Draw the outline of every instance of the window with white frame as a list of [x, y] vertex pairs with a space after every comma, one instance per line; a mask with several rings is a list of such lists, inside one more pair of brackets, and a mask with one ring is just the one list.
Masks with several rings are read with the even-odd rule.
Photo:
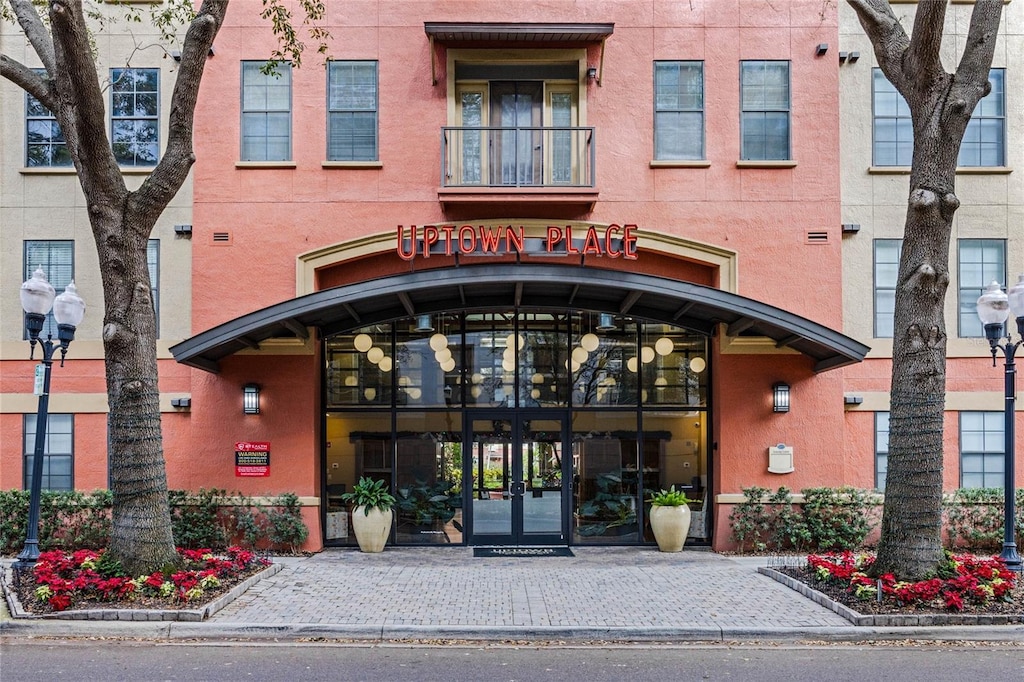
[[704, 86], [702, 61], [655, 61], [654, 66], [654, 160], [699, 160], [705, 158], [704, 137]]
[[[73, 441], [73, 414], [48, 414], [43, 450], [43, 471], [41, 479], [41, 489], [60, 491], [74, 489], [73, 471], [74, 448]], [[24, 414], [23, 427], [23, 477], [24, 489], [31, 490], [34, 461], [37, 414]]]
[[964, 488], [1001, 488], [1004, 484], [1005, 444], [1004, 437], [1004, 424], [1005, 414], [1001, 412], [960, 412], [960, 485]]
[[333, 161], [378, 161], [378, 66], [376, 61], [330, 61], [328, 69], [328, 140], [327, 159]]
[[147, 264], [150, 280], [157, 335], [159, 339], [160, 318], [159, 295], [159, 269], [160, 241], [157, 239], [150, 239], [147, 244]]
[[889, 412], [875, 412], [875, 488], [884, 492], [886, 484], [887, 472], [887, 462], [889, 450]]
[[155, 166], [159, 158], [159, 70], [154, 68], [117, 68], [111, 70], [111, 144], [116, 159], [120, 166]]
[[264, 73], [265, 61], [243, 61], [242, 65], [241, 84], [242, 113], [241, 132], [241, 161], [291, 161], [291, 125], [291, 63], [279, 63], [270, 73]]
[[[41, 268], [59, 296], [74, 277], [74, 240], [25, 240], [24, 245], [24, 280], [30, 279], [37, 268]], [[47, 336], [58, 337], [57, 325], [51, 311], [47, 316], [40, 337], [45, 339]], [[27, 329], [24, 336], [27, 338]]]
[[[72, 167], [72, 160], [60, 127], [54, 115], [34, 97], [26, 92], [25, 116], [26, 120], [26, 167]], [[36, 73], [45, 74], [44, 69], [34, 69]]]
[[790, 63], [786, 61], [742, 61], [740, 70], [741, 128], [741, 159], [746, 160], [790, 160], [790, 111], [791, 107], [790, 84]]
[[959, 239], [958, 244], [958, 271], [959, 337], [964, 338], [977, 338], [984, 337], [984, 328], [977, 314], [977, 300], [991, 282], [995, 281], [1006, 287], [1006, 241], [1001, 239]]
[[973, 111], [960, 147], [957, 166], [968, 167], [1000, 167], [1005, 165], [1005, 112], [1004, 69], [991, 69], [989, 75], [990, 93], [980, 100]]
[[[906, 102], [877, 66], [872, 72], [873, 122], [873, 166], [911, 166], [913, 153], [913, 130], [910, 110]], [[1005, 165], [1005, 110], [1004, 69], [991, 69], [989, 76], [991, 92], [978, 103], [973, 112], [960, 147], [957, 165], [963, 167], [999, 167]]]
[[902, 244], [902, 239], [875, 239], [874, 244], [874, 338], [891, 338], [893, 334], [893, 326], [894, 302]]

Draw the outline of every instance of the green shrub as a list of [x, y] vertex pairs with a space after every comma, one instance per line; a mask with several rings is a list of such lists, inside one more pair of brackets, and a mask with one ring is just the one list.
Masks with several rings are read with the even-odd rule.
[[284, 493], [276, 498], [273, 505], [265, 511], [269, 533], [269, 539], [272, 545], [280, 549], [286, 547], [290, 553], [296, 553], [299, 546], [308, 538], [308, 529], [303, 522], [301, 516], [301, 505], [297, 496], [293, 493]]
[[[1004, 493], [1002, 488], [987, 488], [981, 489], [969, 488], [956, 490], [953, 494], [944, 498], [943, 508], [949, 543], [953, 547], [977, 551], [991, 551], [1000, 549], [1003, 541]], [[1016, 517], [1015, 522], [1016, 542], [1020, 547], [1024, 536], [1024, 488], [1016, 489]]]
[[747, 551], [747, 542], [754, 551], [763, 551], [768, 547], [767, 543], [772, 534], [772, 519], [765, 504], [765, 499], [770, 491], [766, 488], [754, 486], [740, 489], [745, 497], [744, 501], [736, 505], [729, 517], [732, 527], [732, 534], [741, 553]]
[[831, 488], [821, 487], [803, 489], [804, 501], [801, 511], [811, 549], [817, 551], [854, 549], [861, 546], [875, 524], [868, 512], [875, 506], [874, 496], [867, 492], [849, 487]]
[[217, 550], [225, 548], [228, 544], [225, 529], [226, 520], [221, 516], [227, 516], [222, 511], [220, 500], [226, 496], [226, 491], [221, 489], [201, 489], [197, 492], [177, 491], [169, 491], [168, 496], [171, 508], [171, 516], [173, 535], [176, 546], [189, 549], [209, 548]]

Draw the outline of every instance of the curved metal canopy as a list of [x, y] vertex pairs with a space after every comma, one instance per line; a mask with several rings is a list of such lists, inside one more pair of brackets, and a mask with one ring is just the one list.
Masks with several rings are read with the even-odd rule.
[[676, 325], [710, 335], [716, 324], [726, 324], [725, 334], [768, 337], [813, 359], [818, 372], [862, 361], [869, 347], [836, 331], [802, 317], [755, 300], [713, 288], [634, 272], [590, 269], [563, 265], [505, 263], [414, 272], [328, 289], [273, 305], [227, 322], [189, 338], [169, 349], [178, 362], [216, 373], [220, 359], [271, 338], [308, 338], [310, 326], [325, 336], [374, 323], [437, 312], [525, 309], [567, 309], [618, 314]]

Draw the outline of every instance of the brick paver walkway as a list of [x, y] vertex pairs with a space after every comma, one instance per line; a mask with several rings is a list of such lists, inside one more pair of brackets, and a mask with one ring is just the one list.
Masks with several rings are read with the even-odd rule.
[[692, 628], [707, 627], [760, 629], [764, 628], [853, 627], [848, 621], [756, 571], [766, 561], [734, 558], [695, 549], [669, 555], [647, 548], [573, 548], [575, 558], [473, 558], [471, 547], [446, 548], [389, 548], [377, 556], [352, 550], [328, 550], [309, 558], [290, 560], [280, 573], [259, 582], [212, 618], [213, 622], [232, 623], [351, 625], [355, 626], [638, 627]]

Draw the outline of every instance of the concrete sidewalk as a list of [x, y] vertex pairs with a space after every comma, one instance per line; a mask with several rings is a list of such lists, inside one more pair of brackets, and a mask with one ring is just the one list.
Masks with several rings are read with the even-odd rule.
[[144, 637], [149, 638], [346, 638], [369, 640], [416, 639], [714, 641], [792, 639], [855, 641], [882, 639], [985, 640], [1024, 641], [1024, 626], [962, 626], [915, 628], [862, 628], [756, 571], [768, 561], [763, 557], [730, 557], [696, 549], [668, 555], [646, 547], [573, 547], [574, 557], [474, 558], [470, 547], [432, 547], [428, 548], [390, 548], [377, 556], [352, 550], [328, 550], [308, 558], [280, 559], [284, 570], [257, 583], [205, 623], [163, 622], [4, 620], [0, 626], [3, 635]]

